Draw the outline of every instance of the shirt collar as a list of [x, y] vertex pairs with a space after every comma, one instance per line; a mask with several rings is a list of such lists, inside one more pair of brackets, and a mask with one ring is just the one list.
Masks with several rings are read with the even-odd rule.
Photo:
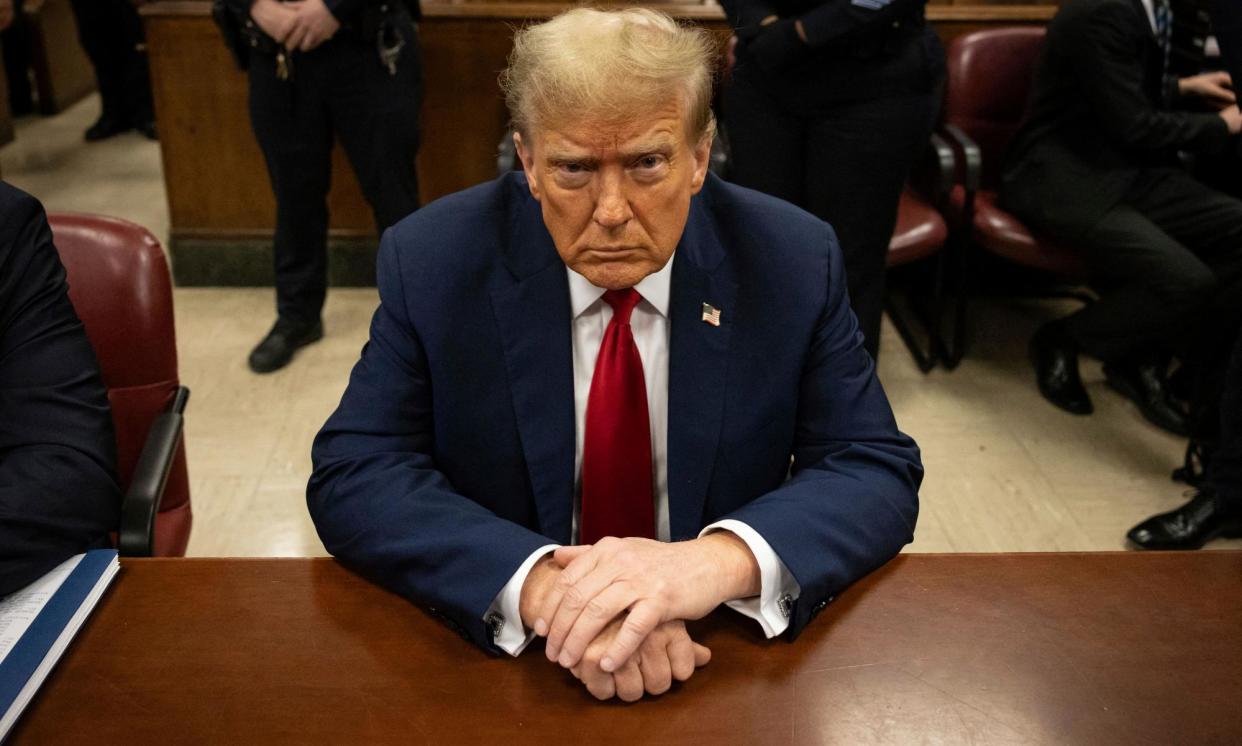
[[[642, 298], [664, 317], [668, 318], [673, 257], [671, 257], [660, 270], [642, 279], [635, 287]], [[584, 276], [567, 267], [572, 315], [574, 319], [578, 318], [602, 297], [605, 289], [594, 286]]]

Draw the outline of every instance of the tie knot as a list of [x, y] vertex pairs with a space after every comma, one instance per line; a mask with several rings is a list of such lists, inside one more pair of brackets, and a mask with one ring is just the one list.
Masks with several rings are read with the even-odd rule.
[[613, 309], [615, 318], [619, 324], [628, 324], [633, 310], [641, 299], [641, 295], [632, 287], [620, 290], [609, 290], [604, 293], [603, 298]]

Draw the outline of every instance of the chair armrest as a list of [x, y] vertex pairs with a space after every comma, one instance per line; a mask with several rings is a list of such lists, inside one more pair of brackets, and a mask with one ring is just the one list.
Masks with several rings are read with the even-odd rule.
[[156, 417], [149, 431], [122, 504], [121, 523], [118, 535], [118, 548], [122, 556], [152, 556], [154, 541], [154, 522], [181, 438], [183, 427], [183, 413], [190, 394], [188, 387], [180, 386], [168, 410]]
[[931, 133], [928, 145], [920, 161], [916, 163], [911, 175], [910, 182], [913, 187], [933, 204], [942, 208], [946, 202], [949, 194], [956, 181], [957, 159], [953, 149], [945, 138], [936, 133]]
[[977, 192], [980, 186], [982, 175], [982, 157], [980, 147], [968, 135], [955, 125], [944, 123], [939, 132], [948, 142], [961, 159], [958, 169], [958, 174], [960, 182], [971, 195]]

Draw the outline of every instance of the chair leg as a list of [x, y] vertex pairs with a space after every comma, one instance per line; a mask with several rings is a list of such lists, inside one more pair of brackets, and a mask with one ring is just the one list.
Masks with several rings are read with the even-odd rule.
[[949, 370], [955, 369], [964, 357], [966, 350], [968, 303], [967, 287], [969, 270], [968, 253], [971, 245], [966, 241], [959, 239], [950, 242], [948, 249], [949, 282], [954, 296], [950, 331], [947, 341], [944, 335], [936, 335], [941, 344], [938, 352], [944, 367]]
[[[933, 278], [930, 310], [921, 309], [916, 296], [912, 294], [906, 296], [908, 309], [899, 302], [896, 294], [890, 293], [885, 301], [885, 308], [895, 328], [921, 371], [926, 374], [936, 365], [944, 348], [940, 332], [941, 318], [943, 310], [943, 274], [944, 258], [942, 254], [937, 256]], [[926, 331], [927, 343], [925, 347], [921, 345], [914, 328], [917, 324]]]

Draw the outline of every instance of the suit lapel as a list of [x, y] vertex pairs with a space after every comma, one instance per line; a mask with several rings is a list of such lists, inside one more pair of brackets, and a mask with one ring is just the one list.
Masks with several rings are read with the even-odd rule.
[[[668, 481], [671, 539], [676, 540], [695, 537], [701, 527], [703, 512], [721, 430], [730, 339], [737, 320], [737, 287], [702, 194], [694, 199], [684, 235], [675, 254], [671, 290], [668, 413]], [[719, 328], [702, 321], [702, 303], [708, 303], [722, 311]]]
[[569, 543], [571, 536], [574, 473], [575, 433], [571, 325], [571, 314], [566, 271], [545, 228], [538, 203], [530, 198], [519, 214], [505, 260], [515, 281], [492, 292], [492, 307], [500, 331], [518, 430], [536, 505], [540, 532], [558, 542]]

